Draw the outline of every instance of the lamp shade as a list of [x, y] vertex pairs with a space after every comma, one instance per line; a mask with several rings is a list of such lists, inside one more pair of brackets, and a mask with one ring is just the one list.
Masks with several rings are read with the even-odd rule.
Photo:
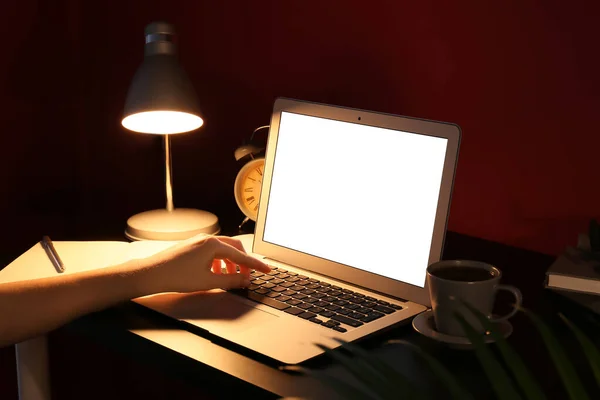
[[136, 72], [129, 89], [125, 104], [122, 125], [127, 129], [138, 132], [158, 134], [175, 134], [194, 130], [202, 126], [203, 122], [199, 109], [195, 91], [187, 75], [178, 62], [176, 46], [173, 40], [175, 35], [174, 28], [170, 24], [162, 22], [155, 22], [147, 26], [145, 30], [146, 41], [143, 62]]

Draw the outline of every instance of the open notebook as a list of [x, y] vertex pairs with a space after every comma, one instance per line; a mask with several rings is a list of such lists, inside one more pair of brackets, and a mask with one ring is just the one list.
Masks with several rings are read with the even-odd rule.
[[[106, 267], [124, 262], [131, 259], [147, 257], [171, 246], [177, 242], [161, 241], [140, 241], [136, 242], [106, 241], [54, 241], [54, 245], [65, 266], [65, 274], [69, 274]], [[0, 271], [0, 283], [56, 276], [58, 273], [39, 242]]]

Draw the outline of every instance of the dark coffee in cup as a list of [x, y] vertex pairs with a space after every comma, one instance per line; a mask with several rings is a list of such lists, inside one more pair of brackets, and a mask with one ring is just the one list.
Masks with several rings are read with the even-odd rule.
[[467, 282], [476, 282], [483, 281], [494, 278], [493, 271], [489, 271], [485, 269], [466, 266], [457, 266], [452, 268], [439, 268], [441, 269], [431, 271], [432, 275], [442, 279], [454, 281]]

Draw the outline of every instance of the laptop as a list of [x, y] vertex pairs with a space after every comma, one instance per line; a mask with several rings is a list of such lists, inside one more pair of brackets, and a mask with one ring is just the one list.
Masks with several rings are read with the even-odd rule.
[[254, 271], [249, 289], [186, 294], [166, 294], [138, 300], [141, 304], [284, 364], [298, 364], [319, 355], [323, 352], [315, 343], [336, 347], [340, 344], [333, 338], [354, 341], [410, 320], [430, 306], [426, 277], [426, 266], [441, 259], [461, 134], [460, 128], [453, 124], [283, 98], [278, 98], [274, 104], [267, 143], [260, 201], [251, 254], [268, 263], [273, 269], [268, 275]]

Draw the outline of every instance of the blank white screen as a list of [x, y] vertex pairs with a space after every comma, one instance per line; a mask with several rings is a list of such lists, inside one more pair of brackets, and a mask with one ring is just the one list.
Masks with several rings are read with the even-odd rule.
[[447, 139], [290, 113], [282, 112], [275, 154], [274, 164], [263, 237], [264, 241], [421, 287], [424, 287], [447, 144]]

